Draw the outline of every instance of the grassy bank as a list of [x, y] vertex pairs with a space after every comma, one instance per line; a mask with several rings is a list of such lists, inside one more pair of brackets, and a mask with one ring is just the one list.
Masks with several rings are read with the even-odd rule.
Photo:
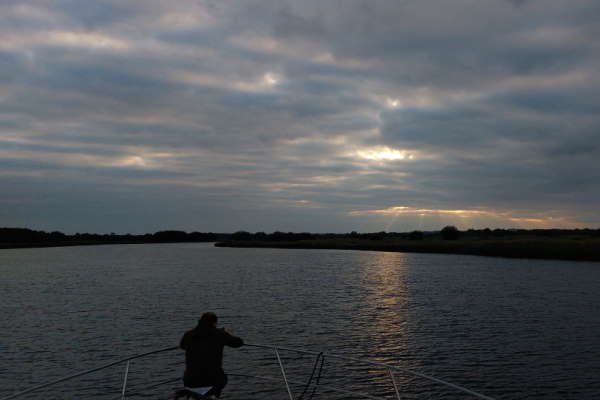
[[560, 238], [530, 237], [520, 238], [516, 237], [503, 239], [478, 239], [444, 240], [440, 238], [434, 238], [422, 240], [390, 239], [377, 240], [357, 239], [324, 239], [285, 241], [235, 240], [217, 242], [214, 246], [225, 247], [282, 248], [364, 250], [403, 252], [434, 253], [460, 254], [517, 258], [552, 259], [586, 261], [600, 261], [600, 238]]

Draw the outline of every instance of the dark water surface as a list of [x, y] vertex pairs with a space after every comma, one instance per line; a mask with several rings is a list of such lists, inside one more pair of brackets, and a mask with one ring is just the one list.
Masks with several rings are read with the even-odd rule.
[[[177, 344], [183, 332], [193, 327], [200, 313], [210, 309], [221, 316], [220, 324], [250, 342], [300, 347], [387, 362], [436, 376], [500, 399], [600, 399], [600, 263], [522, 260], [465, 256], [322, 250], [248, 249], [215, 248], [210, 244], [159, 244], [0, 250], [0, 397], [39, 383], [132, 354]], [[177, 383], [147, 389], [152, 384], [181, 375], [183, 353], [173, 351], [131, 363], [129, 398], [168, 399]], [[393, 390], [384, 370], [325, 359], [321, 382], [392, 398]], [[118, 366], [27, 398], [69, 398], [118, 399], [124, 366]], [[280, 378], [273, 354], [259, 349], [227, 349], [225, 362], [228, 372], [271, 375]], [[282, 385], [231, 376], [224, 399], [285, 399], [287, 395]], [[399, 373], [397, 377], [404, 398], [461, 399], [469, 397]], [[315, 359], [282, 352], [290, 378], [305, 382]], [[313, 399], [356, 398], [317, 391]], [[298, 396], [302, 386], [293, 386]]]

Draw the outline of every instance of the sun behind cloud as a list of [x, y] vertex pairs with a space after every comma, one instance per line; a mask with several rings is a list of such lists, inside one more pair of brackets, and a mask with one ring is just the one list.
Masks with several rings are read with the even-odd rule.
[[374, 147], [370, 147], [359, 150], [355, 153], [358, 157], [369, 160], [378, 161], [386, 161], [409, 160], [413, 160], [415, 157], [414, 153], [409, 151], [405, 150], [396, 149], [385, 146], [378, 146]]

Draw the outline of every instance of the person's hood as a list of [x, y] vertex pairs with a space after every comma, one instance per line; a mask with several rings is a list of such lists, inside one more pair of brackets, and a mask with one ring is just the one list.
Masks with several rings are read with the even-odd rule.
[[194, 330], [194, 331], [193, 335], [197, 337], [206, 337], [214, 335], [217, 330], [218, 329], [212, 326], [200, 323], [199, 323]]

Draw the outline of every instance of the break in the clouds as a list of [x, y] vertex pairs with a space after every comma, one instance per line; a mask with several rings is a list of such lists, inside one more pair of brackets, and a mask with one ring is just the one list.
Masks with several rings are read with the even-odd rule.
[[437, 229], [450, 223], [461, 227], [597, 227], [600, 192], [600, 44], [600, 3], [595, 0], [487, 0], [417, 1], [293, 0], [201, 1], [41, 0], [29, 2], [5, 0], [0, 5], [0, 226], [21, 226], [68, 231], [137, 232], [170, 229], [213, 231], [350, 231]]

